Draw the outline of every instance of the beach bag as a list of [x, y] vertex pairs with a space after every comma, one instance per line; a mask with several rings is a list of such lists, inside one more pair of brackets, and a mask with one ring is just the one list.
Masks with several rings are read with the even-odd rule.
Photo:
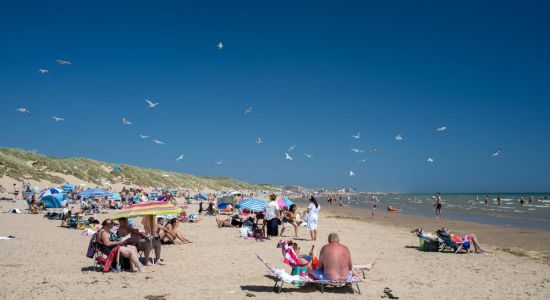
[[438, 252], [439, 250], [439, 241], [435, 240], [429, 240], [421, 238], [419, 239], [420, 241], [419, 249], [420, 251], [431, 252]]
[[86, 255], [86, 257], [91, 258], [93, 258], [96, 251], [96, 240], [97, 234], [94, 234], [90, 240]]
[[243, 227], [239, 228], [240, 233], [240, 237], [248, 237], [248, 227]]

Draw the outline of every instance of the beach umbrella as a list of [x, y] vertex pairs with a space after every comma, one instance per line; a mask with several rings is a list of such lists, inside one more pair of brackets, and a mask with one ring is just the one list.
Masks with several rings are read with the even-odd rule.
[[121, 201], [121, 197], [119, 193], [115, 192], [113, 192], [108, 195], [107, 194], [108, 199], [111, 199], [117, 201]]
[[278, 199], [277, 203], [279, 207], [283, 207], [285, 206], [289, 207], [294, 204], [293, 202], [286, 198], [282, 198]]
[[59, 208], [63, 206], [65, 204], [63, 191], [59, 189], [55, 188], [50, 188], [46, 190], [39, 196], [38, 200], [44, 203], [45, 207], [48, 208]]
[[88, 189], [78, 194], [83, 198], [87, 198], [97, 196], [106, 196], [110, 194], [111, 193], [107, 191], [102, 189]]
[[63, 190], [66, 191], [72, 191], [74, 189], [74, 185], [68, 184], [64, 184], [62, 187]]
[[265, 211], [266, 207], [266, 203], [263, 201], [259, 199], [255, 198], [248, 198], [239, 202], [239, 208], [242, 210], [249, 210], [252, 212], [260, 212]]
[[111, 217], [111, 219], [130, 218], [139, 216], [154, 215], [164, 215], [177, 214], [181, 213], [183, 209], [176, 206], [167, 202], [153, 201], [134, 204], [129, 207], [120, 210], [120, 212], [115, 215]]

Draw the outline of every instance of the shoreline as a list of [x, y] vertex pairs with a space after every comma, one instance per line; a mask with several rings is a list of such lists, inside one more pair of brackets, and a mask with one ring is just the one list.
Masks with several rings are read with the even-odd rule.
[[[489, 246], [491, 250], [497, 250], [504, 251], [519, 256], [525, 256], [543, 262], [550, 266], [550, 231], [519, 227], [510, 227], [466, 221], [449, 219], [440, 219], [414, 215], [409, 215], [398, 213], [389, 213], [378, 208], [374, 217], [372, 217], [370, 209], [364, 208], [332, 206], [322, 205], [322, 210], [326, 218], [358, 220], [367, 224], [372, 223], [387, 226], [392, 226], [408, 232], [416, 228], [421, 227], [428, 231], [434, 231], [443, 227], [463, 234], [470, 233], [475, 233], [480, 240], [481, 246]], [[306, 200], [302, 199], [293, 199], [299, 207], [299, 211], [306, 207]]]

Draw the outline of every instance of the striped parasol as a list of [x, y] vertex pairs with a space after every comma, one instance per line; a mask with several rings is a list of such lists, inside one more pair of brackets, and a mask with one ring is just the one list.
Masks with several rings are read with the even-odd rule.
[[177, 214], [181, 213], [183, 209], [179, 208], [172, 204], [164, 202], [158, 201], [151, 201], [149, 202], [144, 202], [135, 204], [125, 209], [121, 209], [119, 213], [113, 216], [111, 219], [129, 218], [133, 217], [149, 215], [164, 215]]
[[265, 211], [266, 207], [266, 206], [265, 202], [259, 199], [255, 198], [248, 198], [246, 199], [241, 201], [239, 204], [241, 210], [248, 210], [252, 212], [260, 212]]

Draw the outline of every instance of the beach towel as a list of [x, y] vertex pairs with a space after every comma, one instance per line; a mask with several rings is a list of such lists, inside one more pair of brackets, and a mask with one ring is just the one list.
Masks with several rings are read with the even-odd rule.
[[104, 264], [103, 268], [103, 272], [107, 272], [110, 270], [113, 263], [116, 260], [117, 256], [120, 246], [116, 246], [116, 247], [112, 249]]
[[9, 210], [8, 209], [8, 213], [22, 214], [22, 211], [20, 209], [16, 208], [13, 208]]
[[16, 238], [13, 236], [4, 237], [6, 236], [0, 236], [0, 240], [10, 240]]
[[283, 263], [284, 263], [292, 267], [299, 265], [299, 260], [292, 246], [285, 240], [280, 240], [278, 244], [277, 243], [277, 248], [281, 248], [282, 249], [283, 259]]

